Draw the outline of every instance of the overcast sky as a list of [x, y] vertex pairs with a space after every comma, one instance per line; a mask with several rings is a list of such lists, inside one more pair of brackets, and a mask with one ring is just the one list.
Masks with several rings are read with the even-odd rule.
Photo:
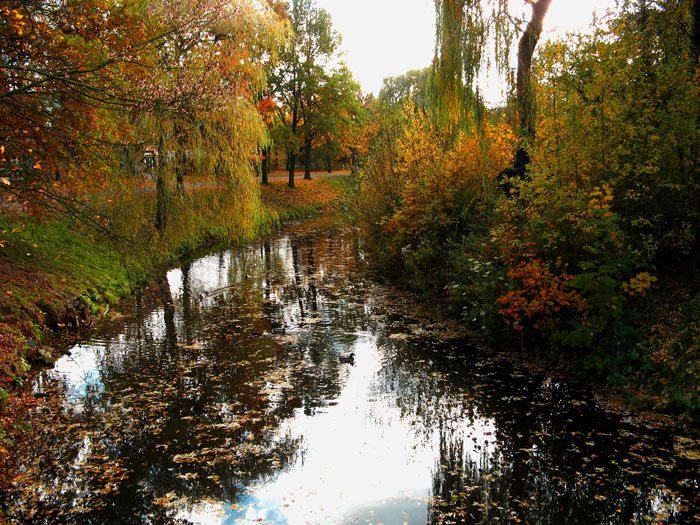
[[[379, 93], [384, 77], [400, 75], [411, 69], [419, 69], [427, 66], [431, 63], [434, 51], [435, 23], [434, 0], [316, 0], [317, 5], [331, 13], [335, 29], [343, 36], [344, 59], [365, 93]], [[546, 39], [574, 31], [583, 31], [590, 27], [594, 10], [601, 14], [609, 7], [614, 6], [615, 0], [554, 0], [545, 21], [544, 33]], [[502, 97], [497, 79], [492, 79], [482, 89], [487, 102], [495, 105]], [[524, 0], [509, 0], [513, 11], [527, 12]]]

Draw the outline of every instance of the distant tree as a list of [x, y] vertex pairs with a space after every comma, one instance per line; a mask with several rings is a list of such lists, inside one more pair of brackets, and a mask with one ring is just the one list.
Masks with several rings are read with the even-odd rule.
[[270, 80], [274, 96], [279, 102], [279, 109], [282, 114], [280, 120], [287, 129], [287, 134], [278, 133], [278, 137], [284, 135], [286, 140], [287, 165], [289, 174], [289, 186], [294, 188], [294, 178], [298, 152], [303, 142], [302, 129], [305, 115], [311, 112], [324, 77], [326, 68], [336, 54], [341, 38], [332, 28], [331, 17], [326, 11], [315, 6], [313, 0], [294, 0], [287, 4], [287, 11], [294, 36], [281, 54], [279, 64], [271, 73]]
[[312, 146], [322, 147], [329, 172], [333, 157], [343, 149], [343, 142], [352, 136], [352, 128], [357, 125], [357, 118], [361, 110], [359, 85], [355, 82], [349, 69], [343, 64], [330, 74], [322, 77], [317, 89], [317, 93], [310, 96], [304, 109], [304, 121], [302, 132], [304, 139], [304, 150], [305, 178], [310, 178], [312, 155]]
[[425, 68], [420, 70], [411, 70], [402, 75], [392, 77], [388, 77], [384, 79], [382, 88], [378, 96], [380, 103], [400, 106], [412, 99], [416, 107], [420, 109], [427, 110], [429, 104], [427, 92], [431, 68]]

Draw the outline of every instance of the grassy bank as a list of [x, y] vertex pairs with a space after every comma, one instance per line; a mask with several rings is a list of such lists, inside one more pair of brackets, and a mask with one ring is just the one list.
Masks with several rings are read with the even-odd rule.
[[327, 210], [335, 209], [352, 182], [348, 176], [299, 182], [293, 191], [277, 180], [260, 190], [262, 203], [248, 209], [248, 216], [241, 217], [242, 209], [237, 201], [228, 202], [212, 187], [189, 192], [185, 203], [173, 202], [166, 235], [157, 234], [152, 228], [156, 196], [151, 192], [99, 198], [91, 205], [109, 219], [109, 235], [68, 217], [35, 218], [16, 210], [4, 210], [0, 215], [0, 412], [0, 455], [9, 445], [8, 433], [15, 426], [24, 407], [32, 402], [31, 396], [23, 395], [21, 387], [32, 367], [50, 364], [55, 356], [48, 336], [63, 332], [76, 334], [89, 327], [95, 316], [151, 278], [161, 269], [201, 247], [214, 244], [243, 242], [286, 221], [305, 217]]

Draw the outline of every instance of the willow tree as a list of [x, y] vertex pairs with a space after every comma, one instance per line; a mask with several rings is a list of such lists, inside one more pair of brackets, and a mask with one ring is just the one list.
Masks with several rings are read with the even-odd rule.
[[143, 140], [155, 147], [158, 155], [155, 172], [157, 196], [156, 229], [164, 232], [173, 192], [184, 197], [184, 176], [196, 172], [213, 177], [231, 195], [236, 195], [235, 208], [240, 208], [240, 218], [250, 216], [257, 197], [252, 168], [259, 146], [265, 139], [265, 127], [254, 101], [255, 94], [262, 90], [266, 81], [264, 62], [283, 39], [286, 27], [270, 6], [253, 0], [177, 0], [155, 4], [152, 9], [154, 16], [167, 30], [153, 49], [152, 62], [141, 84], [143, 104], [139, 105], [137, 123]]
[[[433, 69], [433, 89], [441, 112], [454, 124], [469, 113], [471, 104], [479, 100], [472, 93], [477, 93], [476, 80], [480, 69], [485, 66], [495, 66], [500, 73], [506, 72], [510, 65], [510, 50], [519, 24], [514, 24], [508, 8], [509, 0], [435, 0], [437, 17], [436, 32], [436, 50]], [[531, 17], [521, 35], [518, 47], [516, 90], [519, 142], [514, 168], [522, 176], [529, 161], [526, 147], [534, 137], [534, 99], [531, 86], [531, 69], [533, 56], [551, 0], [522, 0], [531, 6]], [[486, 52], [489, 45], [494, 45], [494, 53]]]
[[52, 210], [66, 211], [99, 228], [104, 221], [84, 204], [84, 195], [94, 193], [109, 180], [129, 171], [148, 149], [159, 154], [155, 172], [158, 191], [157, 229], [164, 230], [171, 194], [184, 192], [184, 176], [195, 171], [216, 173], [238, 184], [243, 178], [264, 129], [252, 102], [252, 94], [266, 82], [262, 65], [283, 37], [285, 26], [271, 5], [260, 0], [160, 0], [152, 2], [108, 0], [52, 1], [2, 1], [0, 12], [0, 158], [0, 194]]

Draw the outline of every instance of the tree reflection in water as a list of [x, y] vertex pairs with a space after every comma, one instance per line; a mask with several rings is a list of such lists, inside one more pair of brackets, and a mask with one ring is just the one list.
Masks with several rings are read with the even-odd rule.
[[[105, 321], [93, 339], [81, 345], [39, 378], [34, 388], [52, 394], [32, 418], [33, 430], [21, 446], [14, 485], [2, 503], [10, 521], [36, 523], [402, 523], [690, 523], [696, 520], [698, 465], [673, 454], [673, 442], [662, 430], [635, 427], [597, 409], [586, 393], [546, 376], [525, 371], [501, 357], [473, 348], [458, 328], [402, 293], [373, 281], [365, 262], [362, 240], [353, 228], [334, 229], [314, 222], [246, 247], [208, 255], [173, 270]], [[356, 364], [340, 363], [339, 354], [355, 351]]]

